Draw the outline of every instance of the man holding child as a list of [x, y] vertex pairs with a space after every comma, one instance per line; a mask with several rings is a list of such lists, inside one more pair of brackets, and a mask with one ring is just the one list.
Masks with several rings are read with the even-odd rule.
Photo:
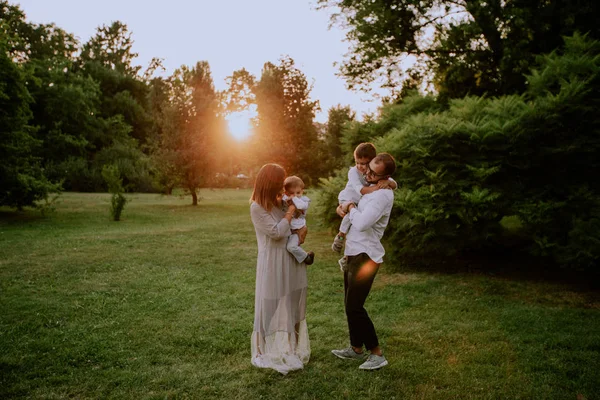
[[[350, 339], [350, 347], [339, 350], [332, 350], [333, 354], [342, 359], [356, 359], [363, 360], [365, 356], [364, 348], [370, 352], [366, 361], [359, 366], [360, 369], [371, 370], [382, 368], [388, 364], [379, 345], [378, 338], [373, 324], [364, 306], [380, 264], [382, 263], [385, 252], [380, 240], [389, 221], [394, 198], [393, 191], [382, 189], [363, 195], [358, 204], [349, 201], [342, 204], [338, 207], [338, 214], [342, 217], [349, 215], [351, 226], [346, 236], [344, 253], [346, 260], [346, 267], [344, 273], [344, 284], [345, 294], [344, 299]], [[388, 180], [395, 171], [396, 165], [392, 156], [386, 153], [380, 153], [369, 162], [365, 177], [368, 184], [376, 184], [380, 181]]]

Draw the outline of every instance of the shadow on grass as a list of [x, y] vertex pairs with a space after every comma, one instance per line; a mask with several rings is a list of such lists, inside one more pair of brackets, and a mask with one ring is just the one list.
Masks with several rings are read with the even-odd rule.
[[43, 216], [40, 211], [27, 209], [20, 211], [16, 210], [2, 209], [0, 212], [0, 223], [13, 224], [18, 224], [34, 222], [44, 220], [48, 218], [47, 216]]
[[438, 274], [455, 274], [480, 275], [499, 278], [514, 281], [528, 281], [542, 283], [554, 283], [567, 284], [577, 291], [596, 291], [600, 297], [600, 274], [596, 268], [585, 271], [570, 269], [558, 266], [551, 258], [533, 256], [526, 252], [524, 248], [508, 247], [496, 247], [478, 251], [464, 252], [450, 256], [436, 255], [404, 257], [394, 270], [398, 272], [426, 272]]

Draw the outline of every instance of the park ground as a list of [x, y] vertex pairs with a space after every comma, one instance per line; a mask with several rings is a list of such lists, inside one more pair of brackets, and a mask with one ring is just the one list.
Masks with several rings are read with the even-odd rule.
[[256, 369], [250, 365], [250, 338], [253, 320], [256, 242], [248, 211], [249, 190], [201, 190], [199, 207], [191, 207], [190, 198], [152, 194], [131, 194], [120, 222], [109, 220], [109, 194], [63, 193], [54, 211], [42, 217], [37, 211], [15, 212], [0, 208], [0, 398], [64, 399], [345, 399], [600, 399], [600, 294], [584, 282], [488, 272], [483, 269], [447, 272], [383, 264], [366, 307], [371, 314], [390, 365], [376, 372], [359, 371], [355, 362], [335, 359], [329, 350], [348, 345], [343, 306], [342, 276], [330, 247], [332, 234], [309, 215], [309, 235], [305, 247], [316, 252], [316, 263], [309, 267], [308, 325], [313, 355], [305, 369], [283, 376], [273, 371]]

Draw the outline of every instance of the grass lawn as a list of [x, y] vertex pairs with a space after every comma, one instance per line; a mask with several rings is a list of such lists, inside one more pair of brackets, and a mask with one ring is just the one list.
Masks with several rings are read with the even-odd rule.
[[457, 273], [449, 274], [400, 270], [384, 263], [365, 308], [371, 313], [390, 366], [375, 372], [358, 371], [356, 362], [338, 360], [329, 352], [348, 343], [343, 307], [342, 276], [330, 247], [332, 236], [309, 217], [309, 235], [305, 248], [316, 251], [316, 263], [309, 267], [308, 323], [312, 349], [311, 361], [304, 370], [284, 375], [250, 366], [250, 341], [253, 319], [256, 242], [249, 215], [248, 190], [203, 190], [199, 207], [190, 207], [191, 199], [147, 194], [130, 195], [120, 223], [109, 221], [107, 194], [63, 194], [55, 212], [43, 219], [37, 212], [14, 213], [0, 208], [0, 398], [236, 399], [600, 399], [600, 294], [572, 284], [512, 279], [493, 275]]

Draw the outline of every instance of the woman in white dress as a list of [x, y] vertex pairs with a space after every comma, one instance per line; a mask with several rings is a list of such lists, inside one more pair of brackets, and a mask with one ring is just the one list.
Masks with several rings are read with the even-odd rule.
[[251, 217], [256, 233], [258, 248], [256, 279], [254, 327], [251, 340], [252, 365], [262, 368], [271, 368], [283, 374], [302, 368], [308, 362], [310, 355], [310, 347], [305, 317], [307, 289], [307, 273], [305, 265], [296, 261], [292, 254], [287, 251], [286, 246], [288, 237], [291, 233], [290, 224], [295, 209], [293, 205], [288, 206], [281, 200], [285, 175], [285, 170], [277, 164], [265, 164], [257, 175], [251, 199]]

